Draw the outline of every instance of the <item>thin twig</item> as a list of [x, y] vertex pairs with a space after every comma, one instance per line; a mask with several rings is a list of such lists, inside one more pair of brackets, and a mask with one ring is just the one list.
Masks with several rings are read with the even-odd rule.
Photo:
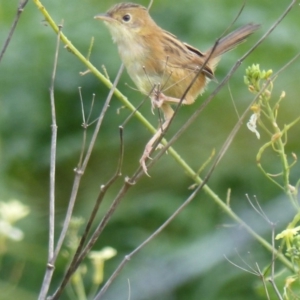
[[150, 0], [149, 4], [147, 8], [148, 12], [150, 10], [152, 5], [154, 1], [155, 0]]
[[[122, 127], [125, 127], [129, 121], [133, 116], [140, 108], [148, 99], [148, 96], [145, 96], [143, 100], [142, 100], [138, 106], [136, 106], [135, 110], [132, 111], [124, 121], [122, 124]], [[152, 89], [151, 92], [153, 91]]]
[[246, 194], [246, 198], [251, 206], [257, 214], [259, 214], [265, 221], [272, 226], [274, 225], [269, 219], [266, 214], [265, 214], [258, 201], [256, 197], [257, 196], [254, 196], [257, 207], [254, 205], [250, 198], [248, 194]]
[[14, 21], [10, 30], [7, 38], [1, 51], [0, 56], [0, 63], [2, 59], [6, 50], [10, 42], [16, 27], [21, 15], [24, 10], [25, 7], [28, 2], [28, 0], [22, 0], [24, 1], [20, 1]]
[[266, 295], [268, 300], [270, 300], [269, 292], [268, 291], [266, 282], [264, 274], [262, 273], [259, 267], [258, 263], [256, 263], [256, 266], [260, 276], [261, 280], [262, 280]]
[[88, 115], [87, 120], [86, 122], [89, 127], [90, 124], [90, 120], [93, 109], [94, 104], [95, 100], [95, 94], [92, 95], [92, 100], [90, 110]]
[[80, 98], [81, 110], [82, 114], [83, 126], [85, 126], [87, 122], [86, 123], [85, 116], [84, 107], [82, 95], [81, 91], [81, 87], [78, 88]]
[[52, 131], [51, 142], [50, 165], [50, 184], [49, 207], [49, 235], [48, 256], [48, 260], [47, 267], [42, 286], [38, 300], [44, 300], [47, 294], [50, 284], [51, 280], [54, 270], [54, 264], [53, 260], [54, 256], [54, 245], [55, 231], [54, 233], [55, 225], [55, 182], [56, 160], [57, 138], [57, 128], [56, 113], [55, 102], [54, 89], [56, 73], [57, 66], [60, 41], [60, 33], [63, 25], [58, 26], [60, 29], [57, 36], [56, 49], [55, 51], [54, 64], [51, 80], [50, 93], [51, 115], [52, 121], [51, 127]]
[[275, 280], [275, 261], [277, 254], [276, 256], [275, 245], [275, 227], [274, 223], [270, 223], [272, 224], [272, 245], [273, 249], [272, 254], [271, 274], [271, 279], [269, 280], [272, 285], [275, 292], [278, 298], [278, 299], [283, 300], [283, 299], [276, 285]]
[[243, 271], [253, 275], [258, 276], [258, 272], [249, 264], [241, 257], [236, 248], [235, 251], [240, 259], [243, 263], [243, 264], [247, 266], [247, 268], [241, 266], [237, 264], [232, 261], [225, 255], [223, 255], [226, 260], [231, 264], [237, 268]]
[[221, 35], [222, 37], [226, 35], [238, 19], [241, 15], [246, 5], [246, 0], [244, 0], [244, 1], [240, 9], [234, 19], [229, 25], [223, 32]]
[[130, 281], [128, 278], [128, 296], [127, 300], [130, 300], [131, 298], [131, 290]]
[[[85, 119], [85, 115], [83, 101], [81, 90], [81, 87], [79, 87], [79, 93], [81, 106], [82, 114], [83, 123], [82, 126], [84, 130], [83, 131], [83, 140], [81, 145], [81, 149], [79, 158], [78, 167], [76, 168], [80, 168], [82, 165], [82, 163], [86, 146], [87, 131], [88, 125]], [[93, 96], [93, 100], [94, 100], [94, 94]], [[93, 105], [93, 101], [92, 102]]]
[[240, 117], [236, 104], [234, 101], [234, 99], [230, 85], [229, 81], [228, 83], [228, 89], [231, 100], [233, 105], [234, 111], [235, 111], [238, 118], [239, 119]]

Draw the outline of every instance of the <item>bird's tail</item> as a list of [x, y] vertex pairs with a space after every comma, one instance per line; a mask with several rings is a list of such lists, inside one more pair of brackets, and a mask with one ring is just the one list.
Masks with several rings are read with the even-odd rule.
[[222, 38], [217, 42], [217, 45], [206, 52], [208, 54], [212, 51], [213, 51], [212, 56], [212, 58], [216, 58], [220, 56], [226, 52], [231, 50], [235, 48], [236, 46], [245, 41], [245, 39], [260, 27], [260, 25], [251, 23], [241, 27]]

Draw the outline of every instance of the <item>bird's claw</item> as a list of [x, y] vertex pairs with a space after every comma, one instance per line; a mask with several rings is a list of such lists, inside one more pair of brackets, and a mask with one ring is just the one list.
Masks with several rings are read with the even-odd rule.
[[149, 159], [153, 159], [150, 157], [150, 153], [152, 150], [152, 146], [146, 146], [146, 147], [142, 156], [139, 162], [140, 162], [140, 164], [145, 174], [150, 177], [150, 174], [149, 176], [147, 168], [146, 164], [146, 160]]

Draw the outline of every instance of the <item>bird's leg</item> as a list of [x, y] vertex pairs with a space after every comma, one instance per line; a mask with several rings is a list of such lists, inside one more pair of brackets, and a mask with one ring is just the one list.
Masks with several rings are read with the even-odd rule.
[[174, 113], [174, 112], [170, 105], [163, 102], [160, 108], [163, 112], [164, 116], [164, 122], [153, 136], [146, 145], [142, 156], [140, 160], [140, 163], [145, 173], [149, 176], [147, 172], [146, 160], [149, 158], [151, 159], [150, 156], [151, 151], [153, 150], [153, 146], [154, 144], [168, 126], [171, 119]]
[[154, 108], [161, 108], [164, 103], [175, 104], [179, 104], [179, 103], [187, 105], [192, 104], [194, 101], [194, 99], [189, 97], [187, 97], [182, 100], [178, 98], [167, 96], [165, 95], [157, 89], [156, 88], [151, 96], [152, 112], [153, 114]]
[[145, 147], [144, 151], [141, 158], [140, 159], [140, 163], [146, 175], [147, 173], [148, 177], [149, 175], [147, 172], [146, 160], [149, 158], [150, 159], [152, 158], [149, 156], [153, 148], [153, 146], [156, 141], [160, 136], [168, 125], [170, 121], [171, 120], [168, 120], [164, 122], [153, 136], [148, 142]]
[[152, 94], [150, 95], [151, 105], [151, 111], [153, 115], [154, 113], [154, 109], [156, 108], [160, 108], [162, 106], [163, 102], [164, 101], [162, 97], [164, 95], [161, 92], [160, 88], [160, 84], [157, 84], [153, 90]]

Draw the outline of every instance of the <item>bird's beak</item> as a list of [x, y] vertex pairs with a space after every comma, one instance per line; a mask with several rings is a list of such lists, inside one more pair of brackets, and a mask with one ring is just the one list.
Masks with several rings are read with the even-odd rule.
[[94, 15], [94, 19], [99, 19], [103, 21], [106, 21], [111, 22], [113, 20], [108, 14], [104, 13], [105, 14], [99, 14], [95, 16]]

